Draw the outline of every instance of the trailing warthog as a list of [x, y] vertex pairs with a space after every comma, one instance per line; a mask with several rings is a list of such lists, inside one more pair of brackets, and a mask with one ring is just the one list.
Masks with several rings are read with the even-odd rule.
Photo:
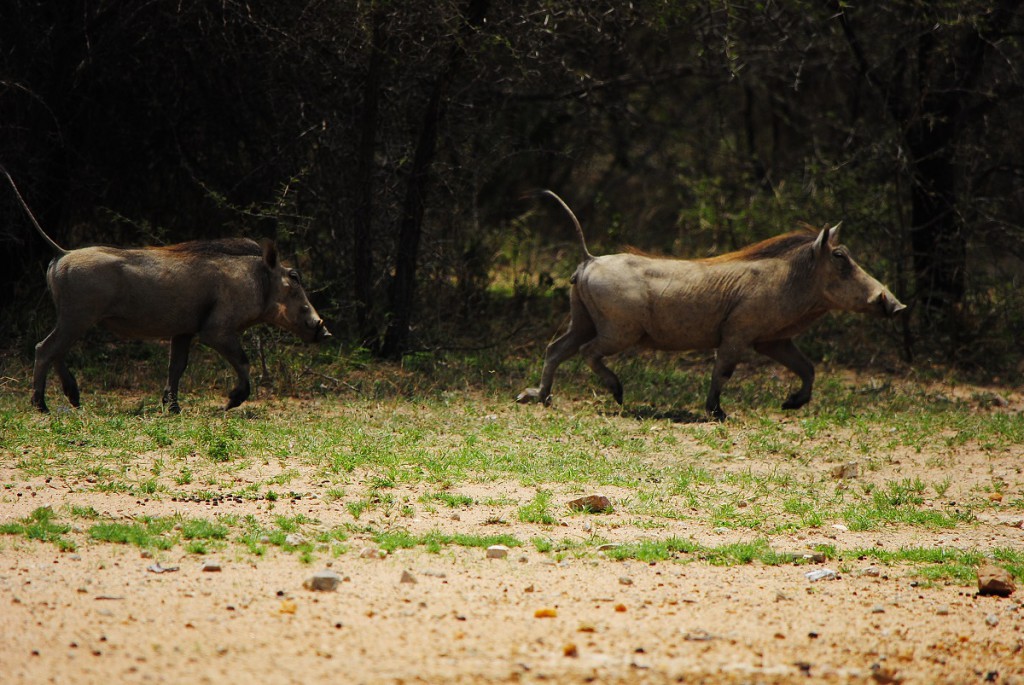
[[310, 342], [330, 337], [329, 331], [307, 298], [297, 271], [280, 263], [274, 242], [266, 241], [261, 246], [248, 238], [196, 241], [161, 247], [126, 248], [96, 247], [65, 251], [45, 233], [22, 198], [8, 172], [3, 170], [35, 228], [58, 254], [47, 268], [47, 282], [58, 313], [54, 330], [36, 346], [32, 405], [46, 413], [45, 386], [49, 367], [55, 364], [65, 395], [75, 408], [80, 404], [79, 386], [64, 361], [70, 346], [98, 323], [123, 338], [171, 340], [167, 385], [162, 400], [171, 412], [179, 413], [178, 384], [187, 365], [190, 345], [194, 337], [219, 352], [233, 367], [239, 379], [230, 393], [226, 410], [238, 406], [250, 396], [249, 362], [241, 344], [240, 333], [258, 323], [270, 323]]
[[803, 385], [782, 404], [784, 409], [798, 408], [810, 401], [815, 367], [798, 349], [792, 339], [829, 310], [844, 310], [890, 316], [906, 308], [887, 289], [855, 263], [845, 247], [837, 243], [838, 225], [820, 232], [800, 231], [777, 236], [723, 256], [689, 261], [624, 254], [595, 257], [588, 252], [579, 221], [565, 203], [551, 191], [543, 191], [561, 203], [574, 224], [584, 257], [572, 277], [570, 330], [547, 347], [540, 387], [527, 389], [517, 397], [519, 402], [541, 401], [549, 405], [555, 371], [561, 363], [579, 351], [620, 405], [623, 400], [622, 384], [602, 359], [632, 347], [671, 351], [718, 349], [705, 409], [717, 421], [727, 418], [719, 403], [722, 388], [745, 352], [751, 348], [784, 365], [799, 377]]

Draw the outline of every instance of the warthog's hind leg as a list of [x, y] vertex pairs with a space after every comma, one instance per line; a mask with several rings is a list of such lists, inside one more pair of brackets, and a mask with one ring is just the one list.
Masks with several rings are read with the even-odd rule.
[[70, 330], [61, 324], [58, 312], [58, 323], [48, 336], [36, 345], [33, 375], [33, 386], [32, 405], [41, 412], [46, 413], [48, 409], [45, 400], [46, 377], [51, 366], [55, 365], [62, 384], [62, 390], [73, 406], [78, 407], [80, 403], [80, 395], [77, 383], [66, 364], [65, 356], [72, 343], [79, 337], [77, 328]]
[[793, 372], [801, 379], [802, 385], [798, 390], [790, 394], [782, 405], [783, 409], [795, 409], [803, 406], [810, 402], [815, 374], [814, 366], [795, 345], [791, 339], [754, 344], [754, 350], [778, 362]]
[[170, 413], [178, 414], [181, 410], [178, 401], [178, 392], [180, 379], [187, 367], [193, 334], [182, 334], [171, 339], [168, 373], [168, 381], [163, 393], [162, 402]]
[[551, 403], [551, 390], [555, 373], [560, 364], [577, 353], [582, 345], [593, 339], [596, 331], [593, 322], [574, 289], [571, 295], [571, 320], [569, 330], [546, 347], [545, 357], [540, 386], [535, 388], [528, 388], [517, 396], [516, 401], [520, 403], [543, 402], [546, 407]]
[[588, 365], [599, 378], [604, 386], [613, 396], [619, 405], [623, 405], [623, 386], [618, 377], [604, 363], [603, 358], [608, 355], [616, 354], [630, 345], [608, 345], [598, 338], [587, 343], [581, 347], [581, 353]]
[[542, 402], [546, 406], [550, 405], [551, 397], [551, 390], [555, 373], [560, 364], [577, 353], [582, 343], [586, 341], [575, 329], [571, 328], [568, 332], [554, 341], [547, 347], [540, 386], [535, 388], [527, 388], [515, 399], [520, 403]]

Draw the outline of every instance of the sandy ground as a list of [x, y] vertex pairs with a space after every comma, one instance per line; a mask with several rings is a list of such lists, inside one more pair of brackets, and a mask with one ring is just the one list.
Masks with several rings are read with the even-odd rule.
[[[259, 558], [232, 548], [204, 558], [175, 549], [147, 559], [137, 548], [83, 540], [75, 553], [59, 553], [53, 545], [9, 537], [0, 550], [1, 670], [7, 683], [180, 682], [345, 683], [454, 682], [698, 682], [755, 683], [824, 682], [1024, 683], [1024, 615], [1019, 592], [1008, 598], [982, 597], [960, 585], [919, 585], [900, 567], [862, 565], [834, 579], [810, 583], [804, 574], [829, 564], [718, 567], [700, 563], [613, 561], [593, 556], [556, 560], [529, 547], [513, 548], [506, 559], [488, 559], [483, 549], [449, 546], [434, 555], [421, 548], [397, 551], [383, 558], [365, 558], [360, 552], [373, 543], [354, 537], [343, 556], [306, 565], [276, 549]], [[889, 531], [871, 534], [831, 531], [773, 538], [774, 549], [799, 552], [820, 541], [842, 548], [946, 545], [969, 550], [1024, 545], [1024, 530], [996, 517], [962, 530], [933, 533]], [[38, 480], [20, 485], [21, 498], [8, 489], [3, 503], [7, 521], [44, 504], [96, 506], [111, 516], [162, 515], [210, 516], [212, 505], [71, 492]], [[496, 532], [471, 509], [454, 521], [449, 511], [415, 518], [410, 527], [486, 535]], [[274, 513], [315, 517], [329, 525], [352, 519], [339, 504], [300, 500], [280, 505]], [[683, 522], [661, 533], [722, 545], [731, 536]], [[334, 592], [307, 591], [302, 582], [327, 565], [343, 579]], [[585, 538], [595, 517], [569, 518], [558, 535]], [[224, 502], [221, 513], [265, 514], [259, 504]], [[536, 528], [514, 521], [499, 530], [528, 541]], [[515, 495], [518, 485], [489, 484], [495, 495]], [[628, 528], [611, 526], [603, 534], [636, 538]], [[160, 574], [148, 570], [156, 561], [179, 570]], [[221, 571], [202, 570], [212, 560]]]

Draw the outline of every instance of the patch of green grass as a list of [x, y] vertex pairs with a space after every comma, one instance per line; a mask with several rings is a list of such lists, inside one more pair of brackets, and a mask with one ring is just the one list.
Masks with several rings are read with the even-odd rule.
[[618, 560], [634, 559], [645, 563], [678, 559], [682, 555], [691, 555], [699, 550], [700, 546], [693, 541], [675, 537], [671, 537], [660, 540], [644, 540], [636, 543], [624, 544], [606, 551], [606, 556], [611, 559]]
[[55, 522], [56, 515], [50, 507], [39, 507], [28, 516], [17, 522], [0, 524], [0, 535], [12, 535], [23, 536], [28, 539], [52, 543], [56, 545], [60, 551], [72, 551], [76, 549], [75, 543], [63, 537], [72, 530], [70, 525]]
[[168, 535], [173, 529], [176, 522], [170, 518], [157, 519], [145, 517], [141, 517], [134, 523], [105, 522], [95, 524], [88, 529], [87, 534], [91, 539], [99, 541], [132, 545], [145, 549], [169, 550], [176, 544], [177, 535]]
[[528, 523], [534, 523], [546, 525], [556, 525], [558, 520], [551, 511], [552, 492], [545, 490], [538, 490], [533, 500], [518, 509], [518, 517], [521, 522]]
[[444, 492], [439, 492], [435, 493], [428, 493], [421, 496], [420, 501], [425, 503], [434, 502], [440, 503], [450, 508], [460, 508], [472, 506], [475, 502], [473, 498], [469, 496]]
[[180, 532], [182, 537], [186, 540], [223, 540], [227, 538], [229, 530], [227, 526], [222, 524], [201, 519], [190, 519], [182, 522]]
[[390, 553], [397, 549], [407, 549], [422, 546], [435, 553], [445, 546], [452, 545], [464, 547], [484, 548], [500, 544], [511, 548], [521, 546], [522, 542], [510, 535], [498, 535], [482, 536], [462, 534], [446, 534], [435, 530], [422, 535], [413, 535], [404, 529], [377, 533], [373, 538], [380, 548]]

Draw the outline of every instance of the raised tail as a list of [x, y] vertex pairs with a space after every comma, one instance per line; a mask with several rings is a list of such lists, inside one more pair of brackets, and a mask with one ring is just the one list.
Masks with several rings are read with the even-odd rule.
[[9, 181], [15, 194], [21, 205], [26, 212], [31, 222], [42, 237], [51, 247], [54, 250], [62, 255], [69, 252], [59, 245], [50, 237], [44, 231], [24, 199], [10, 174], [4, 166], [0, 164], [0, 169]]
[[564, 209], [567, 212], [573, 223], [586, 261], [595, 258], [588, 250], [582, 228], [577, 218], [573, 212], [569, 207], [557, 194], [550, 190], [544, 189], [539, 193], [548, 195], [557, 201]]

